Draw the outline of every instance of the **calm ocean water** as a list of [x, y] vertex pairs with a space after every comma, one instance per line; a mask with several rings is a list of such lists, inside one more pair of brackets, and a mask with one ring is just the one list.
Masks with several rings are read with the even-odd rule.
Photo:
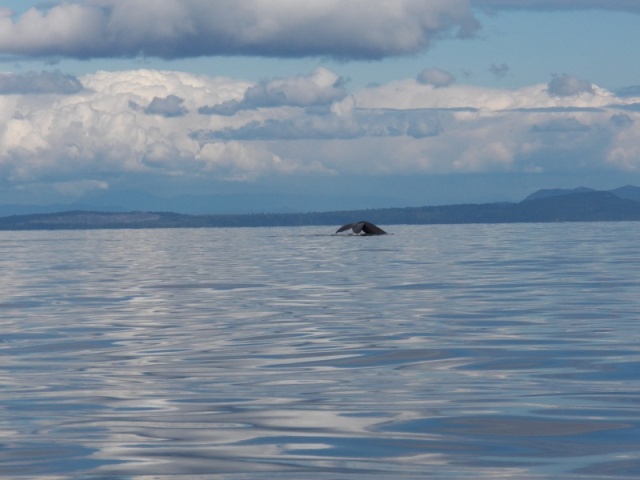
[[234, 229], [0, 232], [0, 477], [146, 479], [158, 478], [285, 479], [436, 478], [640, 478], [640, 222], [519, 225], [385, 226], [393, 235], [377, 237], [332, 237], [333, 227]]

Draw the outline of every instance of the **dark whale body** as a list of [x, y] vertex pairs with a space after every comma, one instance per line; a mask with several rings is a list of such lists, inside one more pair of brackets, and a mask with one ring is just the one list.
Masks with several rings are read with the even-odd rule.
[[388, 233], [383, 230], [377, 226], [372, 223], [365, 221], [356, 222], [344, 225], [337, 230], [336, 234], [350, 229], [357, 235], [362, 232], [366, 235], [383, 235]]

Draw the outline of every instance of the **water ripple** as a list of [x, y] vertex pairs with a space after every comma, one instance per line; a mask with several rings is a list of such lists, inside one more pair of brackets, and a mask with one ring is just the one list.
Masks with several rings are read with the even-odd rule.
[[342, 239], [322, 232], [323, 227], [249, 229], [157, 230], [0, 233], [0, 411], [0, 476], [56, 478], [230, 478], [500, 478], [636, 478], [640, 464], [640, 323], [638, 223], [541, 225], [397, 226], [392, 236]]

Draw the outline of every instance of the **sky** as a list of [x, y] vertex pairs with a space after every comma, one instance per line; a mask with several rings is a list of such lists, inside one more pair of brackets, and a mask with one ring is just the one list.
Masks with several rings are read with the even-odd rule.
[[[0, 7], [0, 204], [105, 204], [143, 210], [160, 206], [193, 211], [304, 211], [517, 200], [540, 188], [612, 188], [640, 182], [640, 0], [154, 0], [4, 1]], [[208, 197], [197, 205], [194, 197]]]

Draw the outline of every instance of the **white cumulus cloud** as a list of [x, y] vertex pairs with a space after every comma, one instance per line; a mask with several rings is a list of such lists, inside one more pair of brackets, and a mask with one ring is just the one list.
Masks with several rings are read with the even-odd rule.
[[[107, 189], [112, 178], [134, 175], [138, 178], [192, 178], [233, 181], [255, 181], [266, 175], [308, 175], [373, 174], [431, 172], [574, 172], [584, 168], [628, 170], [640, 169], [637, 141], [640, 125], [640, 97], [620, 96], [594, 85], [559, 76], [563, 85], [541, 84], [513, 90], [452, 84], [440, 89], [411, 78], [349, 92], [337, 73], [318, 68], [309, 74], [277, 78], [254, 83], [226, 78], [166, 71], [144, 70], [94, 73], [76, 79], [83, 88], [70, 92], [52, 87], [46, 95], [36, 91], [0, 95], [0, 181], [5, 185], [51, 184], [51, 188], [68, 195]], [[225, 116], [201, 111], [218, 105], [233, 105]]]
[[232, 115], [241, 110], [249, 110], [264, 107], [289, 106], [298, 107], [306, 107], [322, 105], [328, 105], [345, 97], [347, 93], [341, 78], [329, 70], [318, 66], [310, 75], [298, 75], [293, 77], [264, 80], [246, 90], [241, 100], [234, 99], [217, 105], [200, 107], [199, 112], [203, 114], [211, 114]]

